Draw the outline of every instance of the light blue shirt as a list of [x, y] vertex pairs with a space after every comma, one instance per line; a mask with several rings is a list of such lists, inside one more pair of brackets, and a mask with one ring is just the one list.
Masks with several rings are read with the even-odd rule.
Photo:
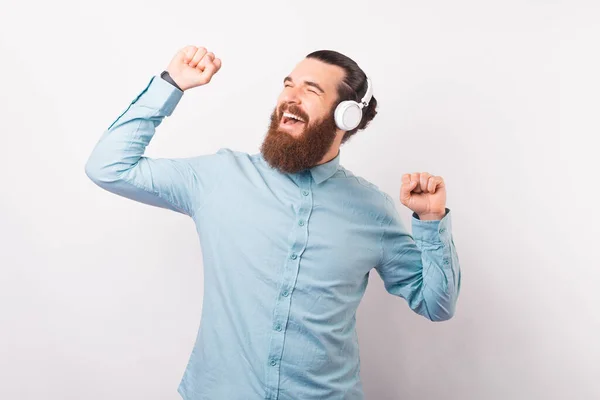
[[366, 289], [370, 272], [374, 268], [383, 280], [387, 291], [406, 300], [410, 309], [432, 321], [445, 321], [454, 315], [461, 279], [458, 255], [452, 238], [450, 209], [441, 220], [420, 220], [412, 213], [412, 236], [403, 224], [391, 197], [340, 164], [340, 153], [330, 161], [299, 173], [285, 174], [270, 167], [261, 156], [223, 148], [213, 154], [184, 158], [150, 158], [142, 155], [163, 118], [172, 114], [184, 93], [158, 76], [153, 76], [147, 85], [102, 135], [86, 163], [85, 170], [90, 179], [99, 186], [121, 196], [188, 215], [193, 219], [201, 244], [204, 272], [204, 294], [200, 328], [178, 390], [185, 400], [318, 399], [363, 399], [356, 325], [356, 311]]

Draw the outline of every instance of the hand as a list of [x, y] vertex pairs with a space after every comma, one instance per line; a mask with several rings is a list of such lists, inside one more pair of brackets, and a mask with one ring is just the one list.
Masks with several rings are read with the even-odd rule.
[[166, 69], [171, 77], [183, 91], [198, 86], [204, 85], [210, 82], [213, 76], [218, 72], [221, 67], [221, 60], [215, 57], [214, 53], [208, 52], [206, 48], [193, 46], [190, 45], [183, 48], [176, 54]]
[[444, 182], [442, 176], [434, 176], [426, 172], [420, 173], [415, 173], [402, 175], [402, 183], [400, 191], [400, 202], [416, 213], [420, 218], [425, 220], [432, 219], [442, 219], [446, 212], [446, 191]]

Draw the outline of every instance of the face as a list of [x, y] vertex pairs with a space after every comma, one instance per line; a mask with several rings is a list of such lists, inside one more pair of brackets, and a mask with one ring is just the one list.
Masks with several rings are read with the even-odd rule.
[[305, 58], [295, 68], [282, 82], [283, 88], [270, 118], [270, 125], [266, 136], [261, 146], [261, 153], [268, 163], [282, 172], [291, 173], [298, 172], [318, 164], [330, 149], [337, 136], [344, 133], [336, 128], [333, 113], [333, 108], [337, 103], [337, 86], [344, 76], [344, 70], [337, 66], [324, 63], [315, 59]]

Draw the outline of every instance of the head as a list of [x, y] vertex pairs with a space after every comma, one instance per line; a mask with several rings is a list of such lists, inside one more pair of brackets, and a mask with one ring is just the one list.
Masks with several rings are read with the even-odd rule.
[[[363, 111], [363, 117], [358, 127], [350, 131], [342, 131], [335, 125], [334, 114], [335, 107], [342, 101], [347, 100], [360, 101], [367, 89], [366, 75], [353, 60], [337, 52], [329, 50], [322, 50], [308, 54], [282, 82], [283, 88], [271, 115], [269, 129], [261, 147], [261, 151], [266, 161], [283, 172], [297, 172], [328, 161], [336, 156], [340, 146], [358, 131], [364, 129], [376, 114], [377, 100], [372, 96], [370, 103]], [[295, 115], [299, 120], [287, 114]]]

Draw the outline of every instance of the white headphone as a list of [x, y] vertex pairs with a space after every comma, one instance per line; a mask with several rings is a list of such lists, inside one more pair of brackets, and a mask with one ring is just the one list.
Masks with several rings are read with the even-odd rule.
[[344, 131], [349, 131], [356, 128], [359, 124], [362, 118], [362, 114], [363, 108], [367, 107], [371, 99], [373, 90], [370, 79], [367, 77], [367, 90], [360, 103], [352, 100], [343, 101], [337, 105], [334, 114], [335, 122], [338, 128]]

